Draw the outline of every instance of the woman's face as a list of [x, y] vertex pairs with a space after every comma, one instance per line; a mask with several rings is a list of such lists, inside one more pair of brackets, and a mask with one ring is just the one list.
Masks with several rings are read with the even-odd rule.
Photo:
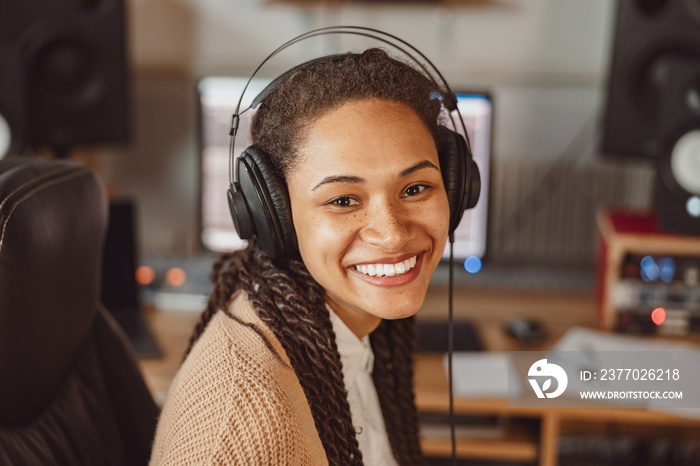
[[374, 99], [349, 102], [317, 119], [308, 129], [308, 135], [300, 150], [300, 163], [287, 177], [294, 224], [297, 233], [301, 257], [311, 274], [325, 288], [327, 302], [356, 335], [362, 336], [374, 330], [382, 319], [395, 319], [414, 315], [423, 302], [431, 276], [440, 260], [448, 236], [449, 206], [440, 171], [437, 151], [431, 134], [414, 111], [405, 104]]

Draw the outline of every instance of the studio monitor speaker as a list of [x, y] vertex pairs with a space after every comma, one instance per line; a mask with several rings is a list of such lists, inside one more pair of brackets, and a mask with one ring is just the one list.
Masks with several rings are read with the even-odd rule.
[[654, 197], [661, 228], [681, 233], [700, 234], [700, 0], [619, 0], [613, 50], [607, 92], [607, 100], [603, 123], [602, 150], [606, 155], [645, 158], [657, 163], [657, 179]]
[[[0, 0], [0, 47], [14, 48], [20, 56], [20, 69], [25, 88], [24, 96], [26, 141], [33, 146], [47, 146], [63, 151], [78, 143], [116, 143], [126, 141], [129, 135], [128, 114], [127, 63], [125, 45], [125, 0]], [[0, 88], [3, 95], [13, 91]]]

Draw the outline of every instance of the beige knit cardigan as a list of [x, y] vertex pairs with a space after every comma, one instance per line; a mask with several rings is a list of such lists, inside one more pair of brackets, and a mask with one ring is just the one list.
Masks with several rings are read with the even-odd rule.
[[266, 346], [259, 335], [220, 312], [215, 314], [174, 378], [157, 427], [150, 465], [327, 465], [328, 461], [313, 420], [309, 405], [284, 349], [272, 332], [260, 319], [244, 293], [239, 293], [232, 301], [228, 309], [243, 321], [253, 323], [260, 329], [288, 366], [284, 366]]

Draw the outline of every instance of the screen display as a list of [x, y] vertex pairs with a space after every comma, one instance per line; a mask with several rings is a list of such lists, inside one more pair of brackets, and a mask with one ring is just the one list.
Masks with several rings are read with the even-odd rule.
[[[203, 245], [209, 250], [223, 252], [243, 248], [247, 243], [236, 235], [230, 215], [226, 193], [229, 185], [229, 154], [231, 118], [248, 78], [226, 77], [205, 77], [198, 84], [200, 118], [201, 194], [201, 237]], [[455, 233], [454, 253], [456, 259], [465, 259], [472, 256], [482, 258], [486, 250], [486, 243], [492, 119], [492, 103], [489, 95], [473, 93], [457, 93], [458, 107], [468, 132], [473, 153], [481, 174], [481, 195], [477, 206], [465, 213]], [[233, 153], [236, 158], [250, 143], [250, 125], [255, 109], [248, 109], [241, 116]], [[270, 82], [263, 79], [253, 79], [249, 85], [240, 108], [247, 109], [254, 98]], [[463, 134], [463, 130], [454, 111], [458, 132]], [[450, 252], [446, 248], [445, 257]]]

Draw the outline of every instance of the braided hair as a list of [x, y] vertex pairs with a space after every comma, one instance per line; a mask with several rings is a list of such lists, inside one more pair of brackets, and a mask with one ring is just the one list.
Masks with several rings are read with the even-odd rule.
[[[273, 259], [253, 240], [245, 250], [221, 255], [212, 268], [211, 279], [214, 286], [206, 308], [195, 328], [186, 355], [190, 350], [214, 314], [220, 310], [228, 314], [227, 305], [236, 290], [244, 291], [262, 320], [279, 340], [287, 355], [308, 401], [317, 430], [330, 465], [362, 465], [362, 458], [352, 421], [336, 340], [325, 301], [325, 291], [311, 275], [299, 257]], [[332, 56], [301, 69], [263, 100], [253, 119], [252, 132], [254, 144], [269, 154], [273, 164], [283, 178], [299, 163], [298, 149], [306, 136], [306, 129], [317, 119], [348, 101], [373, 98], [404, 103], [411, 107], [426, 125], [438, 147], [440, 143], [439, 123], [441, 104], [435, 97], [440, 91], [431, 80], [410, 66], [391, 58], [381, 49], [371, 49], [363, 53]], [[369, 336], [375, 359], [372, 377], [376, 388], [392, 452], [400, 465], [424, 464], [419, 445], [417, 414], [414, 401], [412, 357], [415, 343], [415, 321], [411, 318], [390, 321], [384, 320]], [[275, 351], [259, 329], [253, 328], [265, 341], [270, 351]]]

